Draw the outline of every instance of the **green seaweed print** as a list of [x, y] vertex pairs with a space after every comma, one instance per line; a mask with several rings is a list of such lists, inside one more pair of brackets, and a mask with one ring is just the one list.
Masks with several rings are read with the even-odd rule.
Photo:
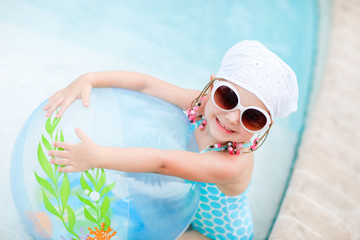
[[[88, 198], [84, 198], [77, 194], [80, 201], [85, 204], [84, 208], [84, 212], [85, 218], [94, 223], [101, 229], [101, 223], [105, 223], [105, 230], [111, 225], [111, 220], [109, 216], [110, 204], [110, 200], [106, 193], [112, 190], [115, 185], [115, 182], [105, 187], [106, 177], [104, 169], [91, 169], [92, 174], [88, 171], [82, 173], [80, 180], [81, 187]], [[93, 191], [88, 182], [89, 181], [95, 189]], [[85, 180], [88, 179], [88, 181]]]
[[[43, 146], [48, 150], [63, 150], [50, 144], [51, 142], [58, 141], [64, 142], [63, 130], [57, 128], [61, 118], [55, 118], [51, 121], [51, 117], [46, 121], [45, 128], [50, 139], [46, 138], [42, 133], [37, 152], [38, 161], [46, 177], [40, 177], [38, 173], [34, 171], [35, 177], [37, 181], [41, 186], [42, 195], [44, 204], [47, 211], [57, 217], [61, 222], [69, 234], [71, 234], [73, 239], [85, 239], [81, 237], [75, 232], [76, 218], [76, 212], [83, 212], [85, 219], [91, 222], [87, 227], [91, 234], [95, 234], [89, 226], [95, 224], [102, 229], [110, 229], [111, 220], [110, 217], [112, 213], [110, 206], [110, 200], [107, 195], [113, 188], [116, 182], [106, 186], [106, 175], [104, 169], [92, 169], [81, 174], [80, 184], [83, 191], [77, 192], [70, 188], [70, 183], [67, 173], [62, 173], [57, 171], [59, 165], [50, 163], [43, 150]], [[70, 196], [76, 194], [77, 198], [83, 203], [83, 206], [75, 210], [68, 204]], [[95, 239], [88, 236], [88, 239]], [[111, 237], [117, 233], [115, 231]], [[102, 235], [107, 232], [103, 231]], [[90, 185], [94, 186], [91, 189]], [[81, 226], [84, 222], [82, 220]]]
[[[70, 185], [68, 177], [66, 173], [61, 173], [56, 170], [60, 167], [56, 164], [52, 165], [47, 158], [42, 148], [42, 144], [48, 151], [53, 149], [57, 150], [61, 150], [63, 149], [55, 148], [49, 143], [53, 141], [64, 141], [63, 133], [60, 129], [60, 137], [59, 134], [59, 130], [56, 130], [55, 138], [53, 135], [61, 118], [55, 118], [51, 121], [50, 117], [46, 122], [45, 128], [47, 133], [50, 137], [50, 142], [42, 133], [42, 137], [38, 147], [37, 154], [38, 160], [40, 165], [42, 169], [49, 179], [49, 180], [41, 177], [34, 171], [37, 182], [41, 185], [42, 189], [42, 194], [45, 207], [49, 212], [59, 218], [68, 232], [78, 239], [78, 235], [74, 232], [74, 228], [76, 221], [75, 214], [73, 210], [68, 204], [70, 193]], [[49, 194], [55, 199], [55, 201], [50, 201]], [[50, 193], [46, 195], [46, 191]]]

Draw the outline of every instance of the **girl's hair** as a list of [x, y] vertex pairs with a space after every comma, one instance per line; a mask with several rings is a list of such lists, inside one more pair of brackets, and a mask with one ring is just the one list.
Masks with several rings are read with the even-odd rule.
[[216, 80], [223, 80], [225, 79], [215, 78], [211, 80], [210, 81], [204, 88], [201, 92], [198, 97], [197, 97], [192, 101], [191, 106], [192, 107], [196, 106], [199, 102], [200, 103], [202, 98], [207, 95], [207, 92], [208, 90]]
[[[221, 78], [215, 78], [211, 80], [210, 81], [203, 89], [200, 93], [198, 97], [197, 97], [192, 101], [191, 105], [192, 109], [194, 106], [200, 106], [201, 102], [201, 99], [205, 96], [206, 96], [209, 89], [216, 80], [225, 81], [226, 81], [225, 79]], [[268, 128], [264, 134], [260, 137], [260, 132], [256, 138], [257, 143], [261, 143], [260, 144], [255, 150], [249, 151], [250, 152], [254, 151], [261, 147], [265, 141], [268, 136], [270, 129], [273, 123], [272, 120]]]

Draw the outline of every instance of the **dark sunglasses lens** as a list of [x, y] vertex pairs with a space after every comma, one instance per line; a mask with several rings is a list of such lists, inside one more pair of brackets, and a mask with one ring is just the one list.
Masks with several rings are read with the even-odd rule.
[[225, 110], [230, 110], [236, 107], [238, 103], [238, 98], [235, 92], [230, 88], [226, 86], [221, 86], [217, 88], [214, 94], [214, 100], [217, 105], [221, 108]]
[[247, 109], [242, 115], [242, 122], [245, 128], [252, 131], [258, 131], [262, 129], [266, 125], [267, 121], [267, 119], [265, 115], [261, 112], [255, 109]]

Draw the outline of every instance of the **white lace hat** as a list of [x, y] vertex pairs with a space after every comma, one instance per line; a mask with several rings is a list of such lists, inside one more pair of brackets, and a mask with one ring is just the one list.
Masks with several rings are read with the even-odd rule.
[[224, 56], [219, 70], [215, 76], [232, 82], [254, 94], [262, 101], [269, 111], [272, 118], [281, 117], [285, 117], [297, 110], [298, 92], [297, 78], [291, 68], [276, 55], [270, 51], [263, 45], [256, 41], [242, 41], [237, 44], [228, 50]]

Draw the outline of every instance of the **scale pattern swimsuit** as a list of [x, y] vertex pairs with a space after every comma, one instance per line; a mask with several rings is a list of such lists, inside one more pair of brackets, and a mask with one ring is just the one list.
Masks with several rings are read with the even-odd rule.
[[198, 231], [211, 239], [232, 240], [245, 240], [252, 239], [253, 235], [253, 223], [247, 195], [248, 194], [248, 190], [237, 196], [227, 196], [223, 193], [220, 190], [215, 184], [209, 183], [201, 183], [200, 194], [200, 201], [199, 206], [192, 223], [192, 227]]
[[[209, 238], [219, 240], [247, 240], [253, 238], [253, 223], [252, 216], [248, 200], [248, 187], [242, 194], [235, 196], [226, 196], [214, 183], [201, 183], [200, 194], [200, 199], [199, 206], [192, 222], [192, 227]], [[197, 128], [196, 124], [193, 128]]]

